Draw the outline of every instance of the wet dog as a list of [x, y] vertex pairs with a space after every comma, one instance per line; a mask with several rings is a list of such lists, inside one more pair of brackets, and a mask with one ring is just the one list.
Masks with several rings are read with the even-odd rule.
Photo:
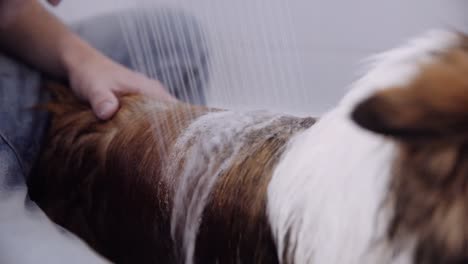
[[77, 100], [65, 88], [55, 87], [56, 100], [47, 107], [53, 114], [49, 135], [39, 167], [30, 185], [32, 197], [54, 221], [74, 232], [105, 256], [118, 263], [178, 263], [195, 259], [199, 263], [231, 263], [238, 262], [273, 263], [277, 261], [274, 244], [266, 213], [266, 191], [275, 165], [279, 160], [290, 138], [314, 124], [314, 119], [274, 115], [264, 112], [239, 113], [177, 103], [166, 103], [138, 96], [127, 96], [122, 99], [122, 108], [110, 122], [99, 122], [88, 107]]
[[464, 225], [468, 212], [466, 208], [465, 159], [465, 116], [468, 112], [468, 40], [463, 34], [438, 30], [416, 39], [404, 46], [375, 57], [367, 74], [355, 83], [353, 88], [336, 107], [316, 121], [311, 118], [302, 118], [259, 112], [235, 112], [177, 103], [165, 103], [138, 96], [127, 96], [122, 99], [122, 109], [110, 122], [99, 122], [89, 109], [63, 89], [55, 89], [56, 100], [47, 107], [53, 114], [50, 130], [38, 168], [30, 181], [31, 196], [52, 219], [81, 237], [100, 253], [116, 263], [275, 263], [464, 263], [468, 260], [466, 247], [468, 234]]

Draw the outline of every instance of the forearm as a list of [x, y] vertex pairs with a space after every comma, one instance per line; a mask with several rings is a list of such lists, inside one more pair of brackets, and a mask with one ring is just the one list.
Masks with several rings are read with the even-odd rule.
[[[143, 75], [132, 71], [113, 61], [93, 48], [70, 30], [55, 17], [51, 14], [36, 0], [0, 0], [0, 44], [1, 52], [7, 52], [13, 55], [35, 67], [40, 71], [68, 81], [71, 88], [79, 98], [89, 102], [96, 116], [103, 120], [109, 119], [119, 108], [118, 96], [122, 94], [140, 93], [164, 100], [171, 101], [175, 100], [164, 88], [159, 81], [149, 79]], [[47, 0], [52, 4], [60, 2], [59, 0]]]
[[4, 51], [30, 64], [40, 70], [44, 72], [60, 78], [66, 78], [69, 71], [79, 60], [92, 55], [97, 52], [72, 32], [61, 22], [53, 15], [48, 12], [37, 0], [0, 0], [0, 40], [0, 45]]

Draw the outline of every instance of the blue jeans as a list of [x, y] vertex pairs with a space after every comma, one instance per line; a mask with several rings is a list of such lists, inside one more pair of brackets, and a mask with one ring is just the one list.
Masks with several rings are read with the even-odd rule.
[[[47, 129], [48, 115], [32, 107], [47, 101], [48, 97], [47, 91], [40, 89], [42, 76], [39, 72], [0, 53], [0, 263], [52, 263], [106, 263], [82, 242], [71, 234], [52, 223], [34, 203], [29, 200], [25, 183], [39, 152], [42, 139]], [[206, 42], [198, 25], [193, 18], [175, 10], [136, 10], [123, 13], [96, 17], [73, 26], [77, 33], [102, 52], [116, 61], [128, 67], [146, 74], [161, 81], [175, 96], [194, 103], [201, 104], [205, 102], [203, 88], [206, 83], [208, 71]], [[141, 54], [144, 50], [149, 54]]]

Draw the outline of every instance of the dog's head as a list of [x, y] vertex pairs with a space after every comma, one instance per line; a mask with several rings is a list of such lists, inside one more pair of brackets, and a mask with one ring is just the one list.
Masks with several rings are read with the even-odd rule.
[[385, 136], [397, 143], [399, 151], [394, 164], [394, 169], [390, 192], [390, 199], [394, 204], [394, 216], [388, 234], [391, 239], [410, 237], [416, 242], [416, 254], [415, 259], [417, 263], [461, 263], [468, 260], [468, 80], [468, 50], [462, 45], [441, 54], [437, 54], [432, 62], [422, 67], [416, 77], [406, 85], [384, 89], [357, 105], [352, 114], [352, 119], [363, 128]]

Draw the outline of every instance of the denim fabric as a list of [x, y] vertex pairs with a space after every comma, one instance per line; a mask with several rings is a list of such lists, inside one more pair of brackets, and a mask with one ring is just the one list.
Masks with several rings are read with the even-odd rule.
[[[32, 107], [46, 101], [48, 96], [46, 91], [40, 89], [41, 77], [40, 73], [6, 56], [0, 55], [0, 263], [52, 263], [104, 263], [101, 259], [72, 235], [54, 225], [27, 196], [26, 179], [39, 152], [41, 140], [45, 133], [48, 121], [47, 114]], [[116, 61], [128, 67], [144, 73], [163, 82], [177, 97], [195, 103], [201, 104], [205, 102], [203, 88], [208, 75], [206, 45], [201, 30], [193, 18], [178, 11], [170, 10], [136, 10], [123, 13], [96, 17], [73, 26], [74, 30], [98, 49]], [[143, 50], [148, 53], [142, 55]]]
[[106, 263], [83, 243], [70, 234], [62, 230], [51, 222], [35, 204], [27, 198], [26, 177], [30, 172], [39, 152], [41, 139], [45, 132], [47, 121], [47, 114], [34, 108], [39, 104], [45, 102], [47, 98], [46, 92], [40, 89], [40, 75], [28, 67], [5, 56], [0, 56], [0, 263], [17, 263], [21, 264], [38, 263]]

